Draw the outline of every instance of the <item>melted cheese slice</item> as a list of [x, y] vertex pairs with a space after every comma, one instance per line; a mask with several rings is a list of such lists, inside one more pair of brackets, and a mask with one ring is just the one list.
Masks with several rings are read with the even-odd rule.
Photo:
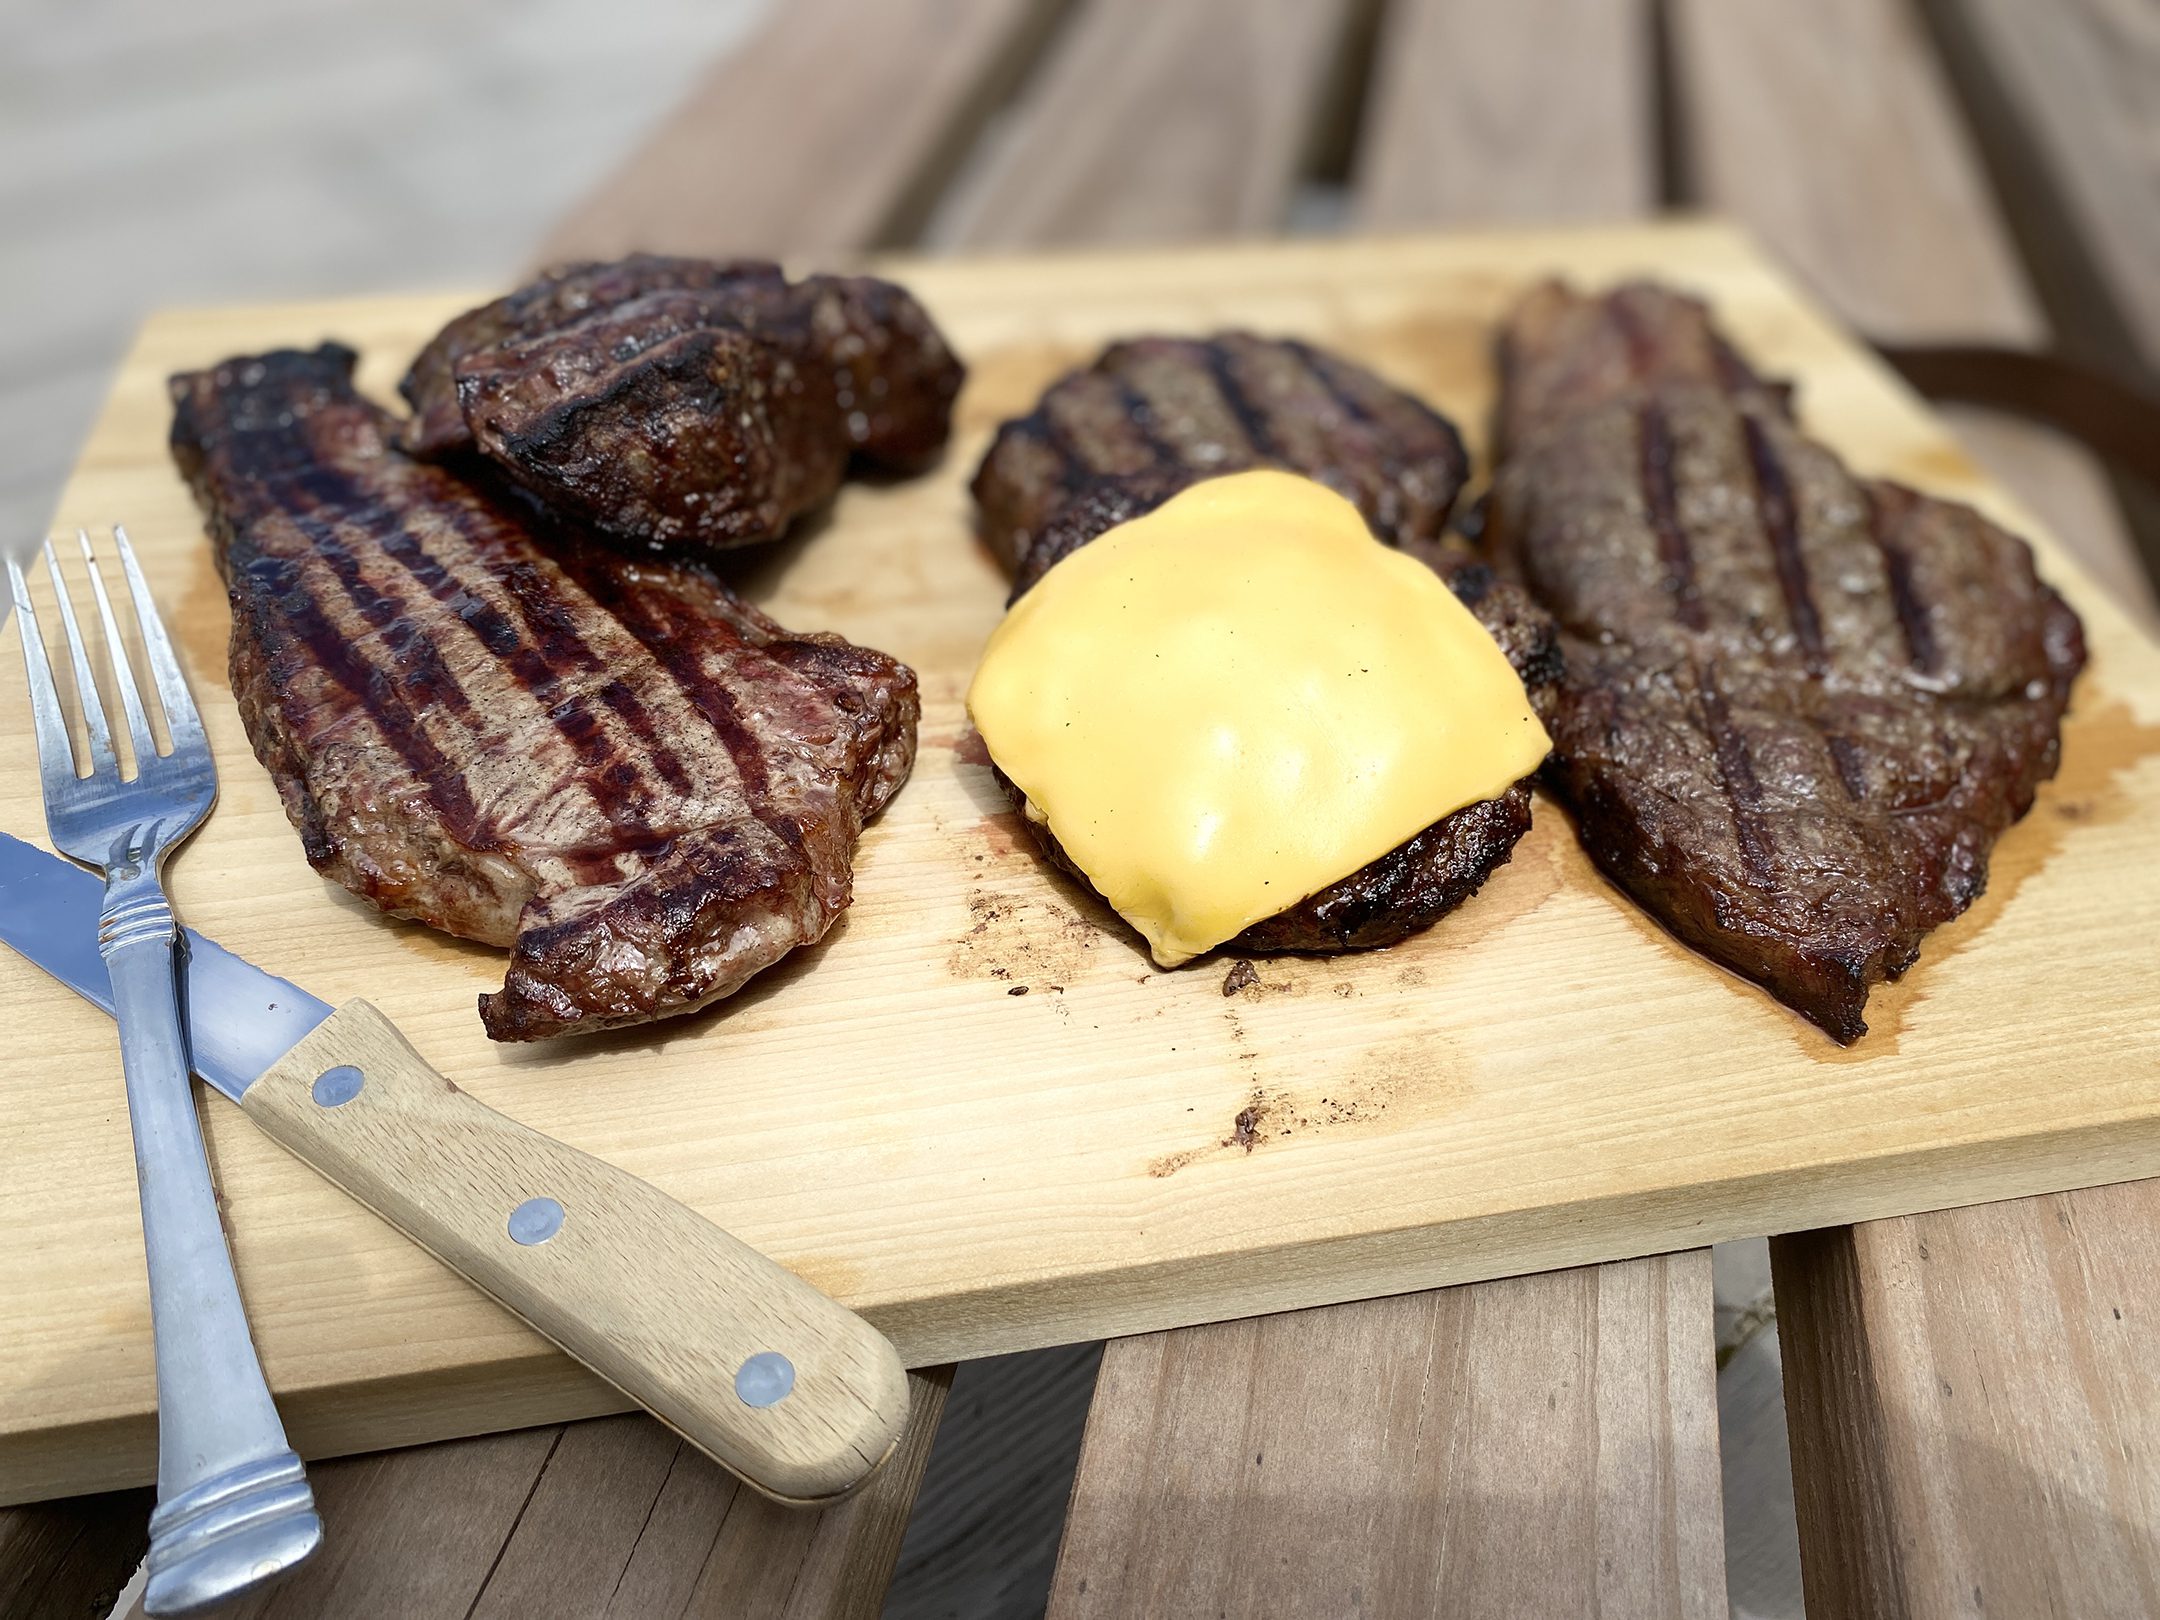
[[1450, 813], [1501, 793], [1539, 765], [1551, 746], [1519, 678], [1484, 628], [1427, 567], [1374, 539], [1353, 504], [1315, 481], [1279, 471], [1247, 471], [1200, 483], [1062, 560], [1015, 605], [989, 640], [968, 694], [968, 709], [990, 752], [1097, 890], [1146, 937], [1157, 963], [1173, 967], [1345, 877]]

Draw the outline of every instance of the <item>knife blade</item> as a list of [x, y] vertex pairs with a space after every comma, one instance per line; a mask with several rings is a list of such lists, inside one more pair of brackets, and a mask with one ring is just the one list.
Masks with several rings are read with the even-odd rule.
[[[896, 1446], [909, 1406], [905, 1374], [895, 1348], [865, 1320], [646, 1182], [495, 1113], [432, 1069], [377, 1010], [364, 1001], [330, 1005], [187, 928], [186, 990], [193, 1070], [281, 1144], [762, 1493], [789, 1504], [822, 1505], [856, 1490]], [[96, 944], [100, 882], [67, 861], [0, 832], [0, 940], [109, 1014], [111, 988]]]
[[[186, 1008], [190, 1017], [190, 1060], [195, 1074], [233, 1101], [240, 1101], [249, 1084], [333, 1013], [331, 1006], [285, 980], [256, 967], [189, 927], [186, 935]], [[102, 885], [90, 872], [0, 831], [0, 940], [110, 1015], [113, 1011], [109, 979], [96, 941]]]

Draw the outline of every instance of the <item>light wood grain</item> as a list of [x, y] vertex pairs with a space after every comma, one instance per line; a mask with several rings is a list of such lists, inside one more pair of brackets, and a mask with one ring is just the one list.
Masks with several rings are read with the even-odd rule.
[[1354, 178], [1356, 222], [1374, 230], [1506, 222], [1617, 221], [1648, 214], [1657, 202], [1650, 14], [1642, 0], [1521, 0], [1509, 5], [1466, 5], [1457, 0], [1398, 0], [1386, 10]]
[[1858, 1617], [2074, 1616], [2160, 1613], [2160, 1405], [2155, 1405], [2155, 1300], [2160, 1298], [2160, 1183], [2143, 1182], [1772, 1240], [1804, 1550], [1845, 1549], [1805, 1561], [1809, 1611]]
[[1077, 11], [1039, 81], [1010, 115], [1010, 125], [985, 139], [989, 156], [973, 174], [963, 175], [931, 226], [931, 242], [977, 248], [1170, 241], [1272, 230], [1284, 222], [1295, 173], [1318, 129], [1324, 98], [1337, 77], [1352, 10], [1350, 0], [1096, 0]]
[[[1121, 331], [1244, 323], [1301, 333], [1374, 363], [1468, 425], [1485, 418], [1488, 324], [1527, 278], [1560, 268], [1590, 283], [1656, 268], [1706, 292], [1765, 366], [1800, 377], [1811, 423], [1865, 467], [1980, 503], [2037, 534], [1894, 382], [1725, 230], [1688, 226], [897, 266], [976, 364], [952, 453], [921, 481], [849, 488], [817, 535], [749, 566], [744, 586], [788, 624], [838, 629], [906, 658], [922, 673], [926, 710], [915, 777], [863, 840], [854, 908], [826, 945], [769, 974], [714, 1015], [546, 1049], [488, 1044], [472, 1004], [501, 974], [500, 955], [382, 919], [313, 876], [220, 688], [227, 613], [193, 509], [165, 454], [167, 373], [243, 349], [340, 333], [364, 350], [363, 382], [381, 391], [461, 295], [165, 315], [145, 329], [60, 510], [64, 525], [125, 514], [203, 705], [223, 778], [219, 811], [170, 871], [177, 908], [207, 934], [334, 1001], [366, 994], [437, 1069], [493, 1108], [647, 1180], [869, 1318], [913, 1365], [1669, 1250], [1725, 1238], [2160, 1172], [2160, 969], [2144, 922], [2160, 904], [2160, 655], [2043, 535], [2041, 564], [2083, 612], [2096, 654], [2065, 737], [2065, 771], [1997, 850], [1991, 894], [1872, 1007], [1877, 1033], [1848, 1053], [1658, 934], [1593, 875], [1563, 818], [1548, 812], [1475, 902], [1415, 942], [1355, 959], [1274, 962], [1236, 999], [1205, 967], [1166, 974], [1037, 861], [982, 766], [962, 755], [961, 686], [1004, 597], [997, 567], [969, 538], [964, 482], [990, 430], [1075, 357]], [[12, 959], [0, 960], [0, 1009], [23, 1035], [0, 1052], [16, 1135], [1, 1191], [0, 1496], [37, 1497], [147, 1477], [151, 1376], [132, 1170], [108, 1024]], [[205, 1112], [250, 1316], [296, 1443], [311, 1455], [604, 1410], [606, 1388], [295, 1162], [218, 1099]], [[0, 826], [40, 828], [27, 722], [12, 675], [0, 694]], [[1248, 1152], [1231, 1138], [1257, 1091], [1269, 1133]]]
[[541, 258], [613, 257], [634, 249], [705, 255], [847, 252], [904, 239], [957, 163], [981, 120], [1027, 65], [1062, 7], [1062, 0], [884, 0], [868, 7], [844, 0], [792, 0], [773, 7], [766, 29], [716, 66], [630, 161], [614, 171], [549, 233]]
[[[358, 1001], [343, 1006], [247, 1088], [241, 1107], [275, 1140], [759, 1490], [794, 1505], [826, 1501], [855, 1490], [898, 1444], [907, 1414], [906, 1378], [895, 1350], [875, 1329], [794, 1275], [651, 1186], [489, 1110], [432, 1070], [376, 1008]], [[737, 1395], [737, 1371], [761, 1353], [786, 1357], [793, 1387], [763, 1406]], [[519, 1238], [514, 1214], [535, 1198], [552, 1200], [559, 1226], [533, 1239]], [[343, 1076], [351, 1090], [316, 1091]]]
[[1320, 1619], [1350, 1614], [1723, 1616], [1725, 1609], [1709, 1271], [1697, 1254], [1547, 1274], [1120, 1341], [1103, 1362], [1050, 1607], [1052, 1617], [1219, 1613]]

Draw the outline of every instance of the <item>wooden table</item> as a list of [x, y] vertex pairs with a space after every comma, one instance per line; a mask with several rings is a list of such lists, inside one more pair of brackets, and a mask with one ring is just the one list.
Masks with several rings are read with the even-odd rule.
[[[536, 258], [648, 248], [834, 259], [867, 249], [1163, 240], [1344, 225], [1376, 230], [1509, 220], [1618, 219], [1668, 207], [1710, 207], [1745, 222], [1857, 327], [1881, 340], [2048, 346], [2147, 384], [2160, 342], [2160, 201], [2146, 157], [2160, 116], [2160, 15], [2138, 0], [1817, 0], [1803, 22], [1780, 0], [910, 0], [794, 0], [705, 80], [627, 165], [562, 222]], [[1104, 1351], [1050, 1606], [1053, 1614], [1723, 1614], [1722, 1528], [1708, 1254], [1701, 1251], [1113, 1342]], [[2160, 1183], [2142, 1183], [1775, 1239], [1773, 1249], [1807, 1597], [1823, 1615], [2160, 1613]], [[950, 1378], [918, 1375], [909, 1444], [868, 1493], [820, 1516], [759, 1503], [643, 1417], [607, 1419], [321, 1464], [312, 1471], [332, 1536], [322, 1560], [246, 1614], [871, 1614], [881, 1604]], [[2033, 426], [1958, 412], [1976, 454], [2148, 616], [2160, 552], [2160, 502]], [[101, 1613], [142, 1554], [147, 1490], [0, 1512], [0, 1614]], [[1311, 1378], [1319, 1363], [1358, 1368], [1357, 1380]]]

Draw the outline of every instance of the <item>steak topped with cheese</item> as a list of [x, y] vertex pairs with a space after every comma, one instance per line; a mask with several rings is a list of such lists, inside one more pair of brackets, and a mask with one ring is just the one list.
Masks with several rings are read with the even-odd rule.
[[[1230, 333], [1204, 340], [1147, 336], [1113, 345], [1093, 364], [1057, 381], [1028, 416], [1004, 423], [973, 482], [986, 537], [1014, 576], [1014, 602], [1076, 551], [1207, 477], [1267, 464], [1302, 472], [1353, 500], [1378, 538], [1407, 547], [1431, 564], [1503, 649], [1542, 716], [1545, 694], [1560, 673], [1554, 630], [1543, 611], [1460, 547], [1436, 544], [1468, 470], [1460, 437], [1447, 419], [1350, 362], [1310, 345]], [[1500, 795], [1446, 815], [1377, 860], [1243, 930], [1220, 948], [1228, 953], [1341, 952], [1387, 946], [1420, 931], [1473, 895], [1530, 828], [1532, 784], [1525, 778]], [[1030, 815], [1027, 827], [1048, 858], [1084, 883], [1086, 878], [1042, 821]], [[1025, 808], [1024, 794], [999, 773], [1007, 792]]]

